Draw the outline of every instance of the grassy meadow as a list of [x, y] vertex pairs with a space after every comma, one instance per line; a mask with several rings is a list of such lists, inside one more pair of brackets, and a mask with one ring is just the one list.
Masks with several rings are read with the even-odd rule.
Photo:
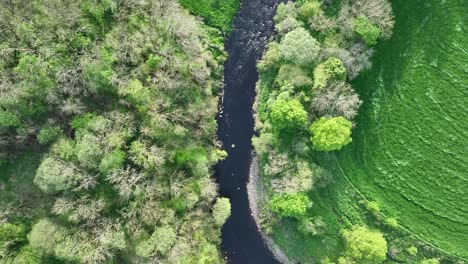
[[468, 197], [465, 192], [468, 188], [468, 154], [466, 150], [468, 131], [468, 89], [466, 79], [468, 60], [467, 55], [468, 45], [465, 35], [467, 6], [460, 1], [394, 1], [394, 7], [397, 22], [393, 38], [382, 45], [376, 55], [373, 70], [358, 80], [355, 85], [365, 102], [354, 131], [353, 143], [337, 154], [337, 163], [330, 162], [331, 166], [339, 166], [354, 185], [367, 199], [377, 201], [386, 215], [396, 218], [400, 224], [424, 240], [448, 252], [468, 259]]

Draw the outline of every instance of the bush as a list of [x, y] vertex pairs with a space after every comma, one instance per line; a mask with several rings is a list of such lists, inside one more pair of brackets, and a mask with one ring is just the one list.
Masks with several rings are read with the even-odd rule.
[[53, 126], [49, 125], [42, 128], [37, 135], [37, 139], [39, 143], [45, 145], [51, 143], [57, 139], [62, 133], [62, 131], [60, 127], [58, 126]]
[[405, 250], [409, 253], [407, 254], [410, 254], [412, 256], [416, 256], [418, 252], [418, 251], [417, 247], [413, 246], [410, 247]]
[[318, 56], [320, 49], [320, 43], [316, 39], [312, 37], [308, 31], [303, 28], [298, 28], [286, 34], [280, 44], [279, 50], [281, 56], [283, 60], [290, 63], [299, 65], [304, 66], [311, 66], [316, 60]]
[[297, 194], [292, 194], [274, 195], [270, 201], [270, 206], [272, 210], [278, 214], [283, 217], [303, 218], [306, 214], [308, 209], [312, 206], [312, 202], [306, 194], [302, 193], [295, 193]]
[[435, 258], [430, 258], [432, 259], [425, 259], [420, 262], [420, 264], [440, 264], [440, 263], [439, 259]]
[[19, 118], [15, 115], [11, 113], [0, 109], [0, 127], [15, 127], [19, 125], [20, 123], [20, 122]]
[[377, 27], [364, 16], [359, 16], [353, 20], [353, 26], [354, 32], [358, 34], [363, 40], [366, 44], [371, 45], [375, 45], [377, 42], [377, 40], [381, 34], [381, 33], [378, 27]]
[[328, 118], [322, 117], [311, 125], [310, 130], [312, 134], [311, 141], [315, 149], [319, 151], [327, 151], [338, 150], [352, 141], [351, 137], [351, 133], [352, 123], [343, 117]]
[[345, 257], [355, 262], [352, 263], [367, 264], [375, 264], [382, 263], [386, 259], [387, 247], [387, 243], [385, 239], [381, 233], [377, 231], [371, 230], [365, 227], [361, 226], [356, 226], [349, 230], [344, 230], [343, 235], [345, 242]]
[[227, 198], [218, 198], [213, 208], [213, 217], [216, 225], [220, 226], [224, 225], [224, 224], [229, 217], [231, 213], [231, 207], [230, 200]]

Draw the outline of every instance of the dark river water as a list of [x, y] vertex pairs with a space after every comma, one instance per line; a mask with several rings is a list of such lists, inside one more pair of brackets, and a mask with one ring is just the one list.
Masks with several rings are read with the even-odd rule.
[[229, 56], [225, 64], [225, 81], [224, 94], [218, 119], [218, 135], [229, 155], [227, 159], [219, 163], [217, 167], [217, 178], [220, 185], [220, 195], [230, 198], [232, 206], [232, 215], [223, 227], [222, 244], [222, 251], [228, 263], [239, 264], [249, 264], [278, 263], [264, 243], [252, 217], [249, 207], [246, 186], [248, 178], [252, 152], [251, 140], [254, 124], [252, 107], [255, 99], [255, 86], [258, 79], [258, 73], [256, 69], [256, 62], [261, 56], [269, 39], [272, 35], [274, 27], [272, 19], [280, 0], [244, 0], [238, 15], [234, 22], [234, 28], [232, 34], [225, 43], [225, 48]]

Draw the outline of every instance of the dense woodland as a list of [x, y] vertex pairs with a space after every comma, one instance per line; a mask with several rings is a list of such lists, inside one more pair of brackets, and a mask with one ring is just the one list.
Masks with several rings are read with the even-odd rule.
[[140, 1], [84, 0], [76, 1], [60, 0], [0, 1], [0, 159], [1, 163], [0, 244], [0, 263], [219, 263], [220, 228], [230, 213], [229, 199], [217, 199], [217, 186], [212, 177], [211, 166], [225, 156], [215, 137], [216, 125], [215, 119], [222, 78], [222, 64], [225, 58], [220, 30], [205, 25], [180, 7], [175, 0]]

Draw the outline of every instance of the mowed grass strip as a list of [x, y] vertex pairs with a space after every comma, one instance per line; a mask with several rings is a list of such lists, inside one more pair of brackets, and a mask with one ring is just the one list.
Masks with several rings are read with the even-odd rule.
[[396, 18], [396, 25], [393, 38], [379, 47], [373, 69], [358, 80], [355, 84], [365, 102], [357, 122], [358, 126], [354, 131], [354, 142], [337, 154], [339, 164], [351, 181], [368, 199], [379, 202], [384, 213], [398, 219], [399, 223], [429, 242], [444, 250], [464, 258], [468, 257], [468, 73], [468, 47], [466, 15], [468, 8], [462, 1], [409, 1], [399, 0], [393, 2]]

